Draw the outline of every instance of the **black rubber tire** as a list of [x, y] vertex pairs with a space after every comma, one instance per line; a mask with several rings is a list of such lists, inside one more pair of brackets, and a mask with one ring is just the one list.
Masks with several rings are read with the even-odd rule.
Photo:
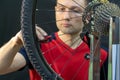
[[37, 71], [39, 75], [41, 75], [44, 80], [62, 80], [62, 78], [58, 76], [59, 75], [55, 73], [50, 67], [45, 60], [42, 54], [41, 53], [39, 44], [38, 46], [38, 42], [35, 32], [36, 34], [35, 29], [35, 15], [37, 0], [23, 0], [22, 4], [21, 15], [21, 28], [24, 42], [24, 46], [26, 51], [31, 63], [36, 71]]

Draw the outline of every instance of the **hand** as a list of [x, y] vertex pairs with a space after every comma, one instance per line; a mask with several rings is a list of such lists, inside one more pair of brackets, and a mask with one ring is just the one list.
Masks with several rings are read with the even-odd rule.
[[[44, 41], [46, 36], [48, 35], [43, 29], [37, 26], [36, 27], [36, 34], [39, 41]], [[24, 43], [21, 30], [15, 35], [14, 39], [17, 45], [19, 45], [23, 46]]]
[[13, 38], [17, 46], [18, 45], [23, 46], [23, 42], [24, 43], [21, 30], [13, 37]]
[[48, 34], [41, 28], [37, 26], [36, 27], [36, 33], [39, 41], [44, 41], [46, 36], [48, 36]]

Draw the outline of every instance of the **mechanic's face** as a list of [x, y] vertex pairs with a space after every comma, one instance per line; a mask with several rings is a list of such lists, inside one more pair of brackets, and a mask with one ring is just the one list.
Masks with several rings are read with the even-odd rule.
[[76, 4], [73, 0], [57, 0], [57, 4], [55, 8], [56, 12], [56, 20], [57, 22], [56, 23], [58, 28], [62, 33], [67, 34], [75, 34], [79, 32], [81, 32], [83, 26], [82, 17], [82, 13], [84, 9], [83, 7], [87, 6], [85, 4], [85, 0], [74, 0], [80, 4], [81, 5]]

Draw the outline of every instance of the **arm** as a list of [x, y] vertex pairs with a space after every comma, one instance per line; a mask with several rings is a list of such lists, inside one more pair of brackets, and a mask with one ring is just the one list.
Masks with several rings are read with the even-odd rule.
[[15, 71], [25, 66], [26, 62], [24, 58], [21, 54], [17, 53], [19, 54], [16, 54], [22, 46], [23, 45], [21, 37], [21, 32], [18, 32], [15, 37], [11, 38], [10, 41], [0, 48], [0, 74], [4, 74]]
[[[26, 61], [22, 54], [18, 53], [18, 52], [23, 45], [23, 41], [21, 31], [17, 33], [16, 36], [15, 36], [3, 46], [0, 48], [0, 74], [4, 74], [12, 72], [18, 70], [26, 65]], [[44, 40], [45, 39], [44, 36], [47, 36], [47, 33], [39, 27], [36, 26], [36, 33], [39, 40]]]

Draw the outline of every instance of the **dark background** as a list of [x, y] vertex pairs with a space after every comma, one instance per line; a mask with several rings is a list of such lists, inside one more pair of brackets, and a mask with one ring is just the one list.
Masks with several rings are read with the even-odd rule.
[[[0, 0], [0, 47], [4, 44], [13, 36], [20, 30], [20, 16], [21, 4], [22, 0]], [[47, 25], [42, 24], [45, 22], [54, 21], [54, 12], [49, 12], [49, 13], [45, 11], [46, 12], [41, 11], [43, 12], [39, 13], [40, 15], [38, 21], [39, 26], [45, 26], [43, 27], [44, 29], [49, 31], [48, 33], [53, 32], [51, 31], [56, 31], [55, 24], [56, 23], [52, 23]], [[29, 80], [28, 69], [26, 66], [23, 70], [17, 71], [9, 74], [3, 75], [0, 76], [0, 80]], [[54, 3], [52, 2], [51, 4], [51, 0], [38, 0], [39, 5], [37, 6], [41, 8], [39, 9], [45, 9], [47, 10], [54, 9], [54, 5], [53, 7]], [[120, 5], [120, 1], [118, 0], [109, 0], [113, 2], [114, 2], [119, 5]], [[51, 30], [48, 30], [49, 28], [47, 27], [51, 27]]]
[[[20, 24], [21, 26], [20, 22], [21, 8], [22, 0], [0, 0], [0, 48], [3, 45], [20, 30]], [[46, 11], [39, 11], [42, 10], [49, 10], [54, 9], [54, 2], [52, 2], [49, 0], [38, 0], [38, 4], [39, 12], [37, 14], [39, 18], [37, 18], [37, 25], [38, 23], [40, 27], [41, 26], [44, 29], [48, 31], [48, 33], [52, 33], [50, 32], [58, 30], [55, 27], [55, 23], [52, 23], [45, 25], [43, 23], [51, 21], [54, 21], [54, 11], [50, 12]], [[23, 70], [18, 71], [4, 75], [0, 75], [0, 80], [29, 80], [28, 69], [26, 66]], [[50, 29], [47, 27], [51, 27], [51, 30], [47, 30]]]

